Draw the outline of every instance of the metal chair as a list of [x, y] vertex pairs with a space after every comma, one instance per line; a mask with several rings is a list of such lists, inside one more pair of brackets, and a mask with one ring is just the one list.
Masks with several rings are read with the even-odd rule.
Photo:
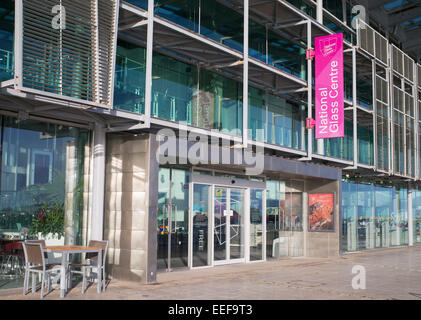
[[[27, 240], [24, 242], [28, 243], [33, 244], [31, 243], [41, 244], [42, 248], [45, 249], [46, 245], [46, 243], [44, 239], [37, 240], [37, 239], [35, 240]], [[48, 261], [49, 257], [48, 252], [44, 252], [44, 256], [47, 264], [51, 264], [59, 267], [62, 264], [58, 263], [52, 263]]]
[[[49, 261], [49, 256], [48, 252], [44, 252], [44, 256], [47, 264], [54, 265], [54, 268], [58, 269], [59, 272], [61, 265], [60, 263], [52, 262]], [[42, 248], [45, 249], [46, 245], [46, 241], [43, 239], [35, 239], [33, 240], [27, 240], [24, 242], [29, 243], [37, 243], [41, 244]], [[52, 283], [56, 285], [59, 278], [59, 274], [54, 282]], [[41, 274], [40, 277], [40, 282], [41, 280]], [[54, 288], [54, 285], [53, 286]]]
[[19, 276], [24, 272], [23, 250], [21, 242], [13, 242], [7, 244], [3, 246], [2, 250], [1, 259], [0, 273], [6, 276], [14, 277]]
[[25, 263], [25, 272], [23, 293], [26, 295], [28, 290], [29, 284], [29, 277], [32, 272], [32, 292], [36, 292], [35, 283], [36, 280], [35, 275], [40, 273], [42, 277], [41, 284], [41, 298], [44, 298], [44, 289], [46, 282], [46, 276], [47, 278], [47, 288], [48, 294], [50, 291], [50, 274], [57, 271], [57, 269], [53, 269], [55, 265], [51, 264], [46, 264], [45, 253], [44, 255], [41, 243], [22, 243], [24, 249]]
[[[98, 270], [98, 254], [96, 253], [86, 253], [85, 258], [89, 263], [81, 264], [75, 264], [71, 263], [69, 266], [71, 273], [81, 274], [83, 275], [82, 286], [82, 295], [86, 291], [87, 283], [87, 271], [89, 268], [89, 274], [92, 281], [93, 268], [97, 268], [97, 274], [102, 271], [102, 290], [105, 291], [105, 282], [106, 284], [105, 275], [105, 264], [108, 246], [108, 240], [100, 241], [94, 240], [90, 240], [88, 246], [91, 247], [97, 247], [102, 248], [102, 265], [101, 270]], [[80, 268], [82, 271], [73, 270], [73, 268]]]

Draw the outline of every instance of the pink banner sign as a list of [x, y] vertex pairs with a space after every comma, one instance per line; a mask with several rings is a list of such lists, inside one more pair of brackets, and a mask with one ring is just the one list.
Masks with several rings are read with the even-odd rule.
[[315, 70], [316, 124], [316, 131], [315, 135], [316, 139], [344, 137], [344, 103], [343, 48], [343, 34], [339, 33], [315, 38]]

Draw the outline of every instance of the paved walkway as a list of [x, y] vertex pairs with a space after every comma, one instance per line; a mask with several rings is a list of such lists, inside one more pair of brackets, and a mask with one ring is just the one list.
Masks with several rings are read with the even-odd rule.
[[[343, 255], [341, 258], [327, 259], [293, 258], [259, 263], [230, 265], [198, 270], [185, 270], [158, 274], [158, 283], [151, 285], [145, 285], [114, 280], [110, 282], [106, 292], [98, 295], [95, 286], [91, 286], [85, 294], [81, 294], [80, 283], [68, 293], [65, 299], [165, 299], [171, 300], [176, 299], [213, 299], [224, 300], [247, 299], [355, 299], [410, 299], [421, 300], [421, 246], [411, 248], [400, 248]], [[353, 276], [352, 269], [356, 265], [363, 265], [366, 270], [366, 290], [354, 290], [351, 285]], [[0, 299], [40, 299], [40, 291], [23, 296], [22, 289], [6, 289], [0, 291]], [[44, 299], [59, 299], [59, 290], [54, 290]]]

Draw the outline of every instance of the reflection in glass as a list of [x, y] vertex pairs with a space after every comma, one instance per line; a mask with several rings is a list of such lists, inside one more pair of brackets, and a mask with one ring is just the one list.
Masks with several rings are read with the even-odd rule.
[[250, 190], [250, 261], [255, 261], [263, 259], [263, 190]]
[[193, 267], [208, 266], [212, 265], [211, 256], [211, 249], [210, 245], [211, 243], [209, 235], [211, 235], [211, 221], [209, 220], [211, 216], [210, 210], [211, 198], [211, 186], [205, 185], [195, 184], [193, 194], [193, 263]]
[[188, 263], [188, 239], [189, 193], [189, 171], [172, 169], [171, 176], [171, 213], [172, 217], [171, 222], [171, 268], [187, 267]]
[[89, 130], [41, 122], [33, 120], [20, 120], [10, 117], [0, 116], [0, 264], [0, 272], [7, 276], [7, 281], [0, 283], [2, 288], [22, 286], [22, 281], [17, 281], [23, 270], [23, 253], [22, 248], [17, 242], [29, 237], [32, 223], [48, 212], [53, 212], [64, 221], [64, 242], [71, 244], [81, 244], [82, 239], [84, 175], [85, 161], [88, 157], [90, 134]]
[[232, 134], [241, 135], [243, 125], [242, 124], [243, 117], [242, 111], [243, 107], [242, 102], [242, 84], [233, 80], [224, 77], [218, 74], [202, 69], [200, 70], [200, 87], [198, 97], [199, 101], [198, 108], [194, 113], [193, 118], [193, 124], [201, 128], [222, 130]]
[[114, 107], [116, 108], [138, 113], [144, 113], [145, 86], [146, 66], [146, 50], [142, 47], [129, 43], [119, 39], [117, 45], [115, 73], [114, 98]]
[[155, 15], [160, 16], [166, 19], [184, 27], [193, 31], [198, 32], [199, 14], [199, 0], [155, 0]]
[[412, 191], [413, 205], [413, 242], [416, 243], [421, 243], [421, 191], [418, 187]]
[[354, 179], [345, 179], [342, 183], [342, 200], [343, 230], [342, 249], [345, 251], [355, 251], [376, 248], [385, 248], [393, 246], [407, 245], [409, 241], [408, 224], [408, 196], [406, 187], [385, 183], [378, 185], [374, 185], [371, 181], [367, 181]]
[[281, 196], [284, 197], [284, 194], [281, 194], [280, 189], [281, 187], [279, 181], [270, 181], [272, 180], [266, 182], [266, 254], [267, 258], [278, 257], [279, 253], [276, 252], [274, 244], [274, 240], [279, 238], [280, 223], [281, 219], [280, 214], [280, 202]]
[[158, 204], [157, 227], [157, 248], [157, 269], [164, 269], [168, 267], [168, 227], [169, 207], [170, 181], [170, 169], [166, 168], [159, 168], [158, 189]]
[[303, 201], [304, 181], [290, 181], [267, 181], [266, 216], [267, 224], [266, 228], [267, 242], [266, 256], [276, 258], [283, 256], [304, 256], [303, 216]]
[[210, 38], [217, 42], [230, 47], [241, 52], [243, 51], [243, 16], [239, 13], [216, 1], [212, 0], [200, 0], [201, 9], [201, 15], [200, 19], [201, 23], [200, 28], [200, 33], [205, 36]]
[[223, 188], [217, 187], [215, 188], [214, 203], [214, 259], [215, 261], [227, 259], [227, 249], [226, 245], [227, 241], [227, 230], [226, 225], [227, 223], [225, 213], [227, 209], [227, 190]]
[[15, 5], [13, 0], [2, 0], [0, 4], [0, 81], [3, 81], [11, 79], [14, 77], [14, 15], [15, 17], [14, 11]]
[[244, 190], [236, 189], [231, 189], [230, 194], [230, 214], [232, 214], [230, 218], [230, 259], [237, 259], [244, 258]]
[[177, 122], [182, 122], [191, 125], [192, 121], [193, 104], [194, 104], [193, 98], [197, 88], [197, 69], [194, 65], [190, 65], [179, 61], [173, 58], [156, 53], [155, 52], [153, 57], [152, 94], [152, 104], [151, 108], [152, 116]]
[[157, 253], [157, 265], [159, 269], [187, 267], [188, 263], [188, 215], [189, 177], [189, 171], [164, 168], [160, 168], [159, 172], [158, 191], [158, 206], [157, 229], [158, 244]]
[[[148, 6], [148, 0], [124, 0], [124, 1], [139, 7], [143, 9], [147, 10]], [[157, 2], [157, 0], [154, 1]]]

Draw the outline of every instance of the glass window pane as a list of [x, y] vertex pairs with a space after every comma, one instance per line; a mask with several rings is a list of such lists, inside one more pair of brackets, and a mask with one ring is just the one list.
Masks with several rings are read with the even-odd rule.
[[[10, 247], [14, 245], [18, 246], [13, 253], [22, 253], [22, 247], [16, 242], [28, 238], [40, 238], [39, 232], [44, 232], [47, 236], [50, 232], [59, 234], [59, 240], [65, 243], [82, 244], [82, 229], [84, 186], [84, 174], [85, 162], [88, 158], [88, 149], [90, 137], [89, 130], [76, 128], [30, 120], [20, 121], [16, 118], [0, 116], [0, 239], [0, 251], [11, 251]], [[3, 265], [8, 280], [2, 284], [2, 288], [17, 286], [22, 286], [22, 280], [17, 281], [22, 274], [23, 262], [18, 259], [14, 265]]]
[[414, 243], [421, 243], [421, 191], [418, 187], [417, 189], [413, 190], [413, 239]]
[[157, 226], [157, 269], [166, 269], [168, 266], [168, 227], [169, 207], [170, 203], [169, 199], [170, 195], [170, 169], [166, 168], [159, 168], [158, 189], [158, 203]]
[[171, 213], [172, 217], [171, 222], [171, 268], [188, 267], [188, 240], [189, 208], [189, 181], [190, 171], [172, 169], [171, 178]]
[[117, 47], [115, 73], [114, 98], [114, 108], [121, 109], [138, 113], [144, 113], [146, 59], [146, 49], [142, 47], [126, 42], [122, 40], [118, 40]]
[[14, 11], [15, 5], [13, 0], [2, 0], [0, 6], [0, 81], [8, 80], [13, 78], [14, 74]]
[[196, 126], [207, 129], [218, 129], [232, 134], [241, 135], [242, 131], [243, 108], [242, 101], [242, 84], [233, 80], [224, 77], [218, 74], [202, 69], [200, 72], [200, 89], [198, 97], [199, 101], [198, 108], [193, 117], [193, 122]]
[[237, 12], [218, 2], [213, 0], [201, 0], [201, 19], [200, 32], [201, 34], [214, 40], [219, 43], [226, 45], [241, 52], [243, 51], [243, 16]]
[[305, 146], [305, 130], [304, 115], [302, 111], [302, 108], [294, 104], [288, 103], [285, 99], [269, 94], [268, 99], [267, 142], [270, 143], [296, 149], [302, 150]]
[[211, 258], [212, 248], [210, 247], [212, 234], [211, 231], [211, 222], [210, 220], [211, 214], [210, 210], [211, 206], [211, 186], [205, 185], [195, 184], [193, 194], [193, 267], [208, 266], [212, 264]]
[[265, 92], [263, 91], [249, 86], [249, 114], [248, 112], [249, 120], [249, 138], [257, 141], [266, 142], [266, 119], [267, 111], [266, 113]]
[[268, 31], [268, 64], [294, 75], [300, 78], [305, 79], [307, 78], [306, 55], [306, 50], [298, 45], [287, 40], [283, 38], [279, 35], [271, 31]]
[[155, 14], [171, 21], [193, 31], [198, 32], [199, 10], [199, 0], [155, 0]]
[[250, 261], [263, 260], [263, 190], [250, 190]]
[[172, 121], [181, 122], [188, 124], [192, 124], [192, 116], [194, 101], [194, 94], [197, 89], [197, 67], [179, 61], [173, 58], [156, 53], [155, 52], [153, 57], [152, 84], [152, 108], [151, 110], [152, 116]]
[[280, 222], [280, 202], [281, 198], [284, 199], [285, 195], [285, 184], [281, 182], [270, 180], [266, 182], [266, 254], [267, 258], [274, 258], [279, 257], [279, 246], [275, 246], [276, 242], [275, 241], [279, 238]]
[[266, 27], [257, 23], [252, 20], [249, 20], [249, 55], [263, 62], [267, 62], [266, 42], [267, 36]]

